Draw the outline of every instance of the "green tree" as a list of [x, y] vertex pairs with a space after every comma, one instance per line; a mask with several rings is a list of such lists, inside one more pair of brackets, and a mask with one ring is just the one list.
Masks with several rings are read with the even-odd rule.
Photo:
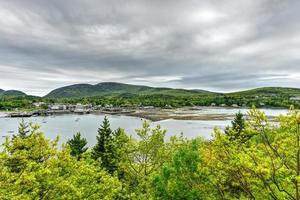
[[[18, 134], [14, 135], [13, 135], [12, 139], [18, 141], [23, 140], [31, 136], [30, 130], [31, 126], [29, 123], [28, 123], [24, 121], [26, 120], [22, 119], [19, 125], [18, 130]], [[24, 160], [20, 157], [16, 157], [8, 159], [7, 163], [6, 163], [9, 167], [12, 173], [13, 172], [18, 172], [22, 170], [22, 166], [24, 165]], [[14, 150], [13, 151], [25, 150], [29, 147], [27, 147], [21, 143], [18, 145], [16, 145]], [[34, 126], [34, 128], [38, 128], [36, 127]]]
[[19, 125], [18, 130], [18, 134], [13, 136], [15, 139], [16, 137], [25, 138], [29, 136], [30, 135], [28, 135], [30, 131], [29, 128], [29, 123], [28, 123], [24, 121], [26, 120], [22, 119]]
[[161, 170], [158, 175], [157, 174], [153, 180], [153, 183], [155, 198], [160, 199], [170, 199], [179, 200], [184, 199], [188, 200], [205, 199], [213, 199], [216, 197], [212, 191], [209, 179], [208, 172], [201, 168], [202, 163], [202, 159], [199, 153], [199, 149], [204, 147], [207, 145], [200, 139], [194, 139], [196, 140], [189, 141], [177, 148], [172, 157], [171, 162], [166, 163]]
[[115, 159], [115, 164], [117, 167], [118, 174], [120, 179], [124, 178], [124, 176], [125, 170], [121, 164], [126, 158], [127, 154], [126, 149], [127, 147], [130, 143], [131, 138], [125, 133], [124, 129], [120, 128], [118, 128], [118, 129], [114, 131], [113, 136], [114, 153]]
[[112, 174], [117, 169], [116, 160], [116, 156], [115, 147], [113, 139], [113, 131], [111, 130], [109, 121], [106, 115], [101, 126], [98, 130], [97, 140], [97, 144], [94, 147], [92, 151], [92, 157], [96, 160], [100, 158], [101, 162], [101, 166], [106, 169], [106, 170]]
[[277, 124], [270, 122], [263, 112], [254, 109], [249, 112], [249, 118], [246, 122], [245, 133], [252, 136], [245, 143], [241, 143], [237, 140], [231, 140], [226, 136], [216, 129], [214, 139], [206, 154], [210, 155], [206, 160], [207, 167], [211, 172], [211, 181], [217, 186], [219, 197], [225, 199], [229, 198], [244, 199], [300, 199], [299, 195], [300, 165], [300, 112], [292, 110], [288, 115], [283, 115], [276, 119]]
[[151, 177], [162, 167], [163, 163], [168, 160], [168, 155], [164, 141], [166, 130], [162, 130], [159, 125], [155, 128], [151, 129], [149, 123], [145, 120], [141, 129], [137, 129], [136, 132], [139, 138], [138, 140], [131, 139], [126, 147], [126, 158], [122, 165], [125, 170], [130, 191], [136, 195], [138, 199], [148, 199], [152, 196], [151, 189]]
[[[0, 199], [104, 199], [108, 200], [116, 198], [121, 189], [121, 184], [115, 177], [111, 177], [106, 171], [96, 166], [93, 160], [88, 158], [82, 159], [78, 161], [71, 156], [69, 148], [57, 148], [58, 140], [50, 141], [44, 137], [38, 126], [30, 125], [30, 136], [25, 138], [6, 139], [3, 148], [0, 152]], [[11, 165], [11, 160], [19, 160], [18, 165]], [[20, 149], [19, 146], [26, 147]]]
[[245, 122], [244, 115], [239, 111], [235, 116], [234, 120], [232, 122], [232, 129], [234, 129], [237, 133], [238, 134], [239, 134], [244, 130], [245, 126]]
[[79, 160], [84, 152], [86, 152], [88, 148], [86, 147], [87, 143], [87, 140], [84, 138], [82, 138], [80, 133], [79, 132], [74, 135], [73, 134], [73, 138], [67, 141], [67, 143], [70, 147], [71, 151], [71, 155], [75, 157]]
[[243, 143], [247, 141], [250, 137], [250, 135], [248, 135], [244, 132], [245, 128], [245, 124], [246, 122], [244, 118], [244, 115], [239, 111], [235, 116], [232, 122], [231, 121], [231, 126], [226, 127], [225, 132], [225, 133], [229, 138], [231, 140], [238, 140]]

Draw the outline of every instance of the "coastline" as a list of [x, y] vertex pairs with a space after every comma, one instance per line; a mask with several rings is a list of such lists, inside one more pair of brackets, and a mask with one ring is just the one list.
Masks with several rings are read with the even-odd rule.
[[[240, 107], [236, 108], [230, 107], [222, 107], [202, 106], [197, 107], [187, 107], [166, 109], [164, 108], [140, 108], [122, 109], [102, 110], [84, 110], [80, 111], [60, 110], [39, 110], [27, 112], [0, 112], [0, 117], [6, 117], [8, 118], [13, 117], [17, 117], [21, 118], [39, 116], [54, 116], [68, 114], [75, 114], [79, 115], [90, 114], [103, 114], [125, 116], [129, 116], [136, 117], [153, 121], [158, 121], [171, 119], [178, 120], [199, 120], [203, 121], [216, 120], [232, 120], [237, 112], [242, 111], [245, 115], [250, 108]], [[274, 111], [287, 111], [287, 109], [273, 108], [261, 108], [259, 109]], [[272, 118], [274, 116], [268, 116]]]

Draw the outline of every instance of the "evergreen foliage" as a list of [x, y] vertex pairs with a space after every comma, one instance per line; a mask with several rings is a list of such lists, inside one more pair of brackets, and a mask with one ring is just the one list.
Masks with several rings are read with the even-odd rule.
[[71, 155], [75, 157], [79, 160], [84, 152], [86, 152], [88, 148], [86, 147], [87, 143], [87, 140], [84, 138], [82, 138], [80, 132], [79, 132], [74, 135], [73, 134], [73, 138], [67, 141], [67, 143], [70, 147], [71, 151]]
[[111, 173], [114, 173], [117, 167], [116, 161], [117, 157], [116, 147], [114, 144], [114, 135], [112, 130], [111, 130], [109, 121], [106, 115], [101, 126], [98, 130], [98, 134], [96, 138], [97, 139], [97, 143], [94, 147], [92, 152], [92, 156], [95, 160], [100, 159], [101, 163], [101, 166]]
[[26, 122], [25, 121], [23, 118], [19, 125], [18, 130], [18, 134], [13, 136], [15, 137], [13, 138], [19, 137], [24, 139], [25, 138], [29, 136], [30, 135], [28, 135], [30, 131], [29, 128], [29, 124]]
[[231, 123], [231, 127], [226, 127], [225, 132], [225, 133], [231, 141], [232, 140], [238, 140], [241, 142], [245, 142], [252, 136], [247, 134], [244, 131], [246, 126], [246, 122], [244, 118], [244, 115], [239, 111], [235, 116], [233, 121]]

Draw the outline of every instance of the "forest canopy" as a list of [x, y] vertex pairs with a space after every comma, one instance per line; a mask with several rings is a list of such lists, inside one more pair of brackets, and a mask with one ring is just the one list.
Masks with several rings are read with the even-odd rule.
[[138, 138], [133, 138], [122, 129], [112, 130], [106, 117], [94, 138], [97, 142], [94, 147], [88, 148], [86, 139], [82, 137], [80, 133], [76, 133], [66, 144], [58, 145], [58, 139], [54, 140], [47, 139], [36, 124], [20, 123], [18, 134], [11, 137], [7, 137], [0, 150], [0, 199], [164, 199], [300, 199], [300, 113], [292, 108], [288, 114], [279, 116], [274, 121], [270, 121], [262, 111], [255, 109], [250, 110], [246, 118], [240, 112], [225, 130], [214, 129], [212, 140], [206, 140], [202, 138], [187, 139], [183, 137], [173, 137], [169, 139], [165, 138], [166, 131], [159, 126], [153, 128], [146, 120], [141, 128], [136, 130]]

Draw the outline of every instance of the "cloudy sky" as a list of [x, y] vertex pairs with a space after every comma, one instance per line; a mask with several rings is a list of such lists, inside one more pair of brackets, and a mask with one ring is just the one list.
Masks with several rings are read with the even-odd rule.
[[54, 88], [76, 83], [96, 83], [106, 81], [114, 81], [135, 84], [182, 88], [196, 88], [217, 91], [232, 91], [264, 86], [281, 86], [300, 87], [300, 0], [294, 0], [111, 0], [0, 0], [0, 89], [18, 89], [34, 95], [44, 95]]

